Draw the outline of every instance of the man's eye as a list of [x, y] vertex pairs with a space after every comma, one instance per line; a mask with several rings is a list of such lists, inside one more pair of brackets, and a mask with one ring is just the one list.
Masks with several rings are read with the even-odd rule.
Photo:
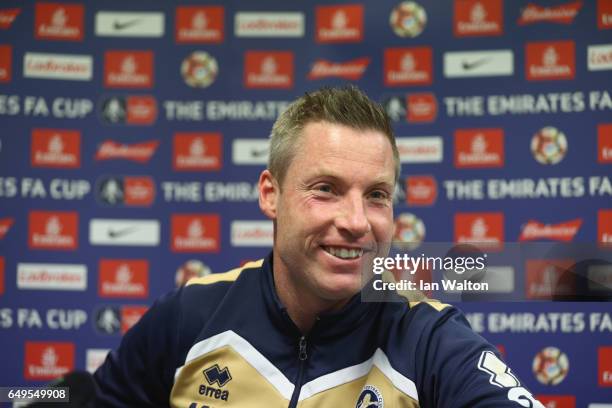
[[388, 199], [390, 195], [384, 191], [377, 190], [370, 193], [370, 197], [376, 200], [386, 200]]
[[315, 190], [326, 193], [331, 193], [332, 191], [332, 187], [326, 184], [321, 184], [323, 185], [319, 185], [315, 186]]

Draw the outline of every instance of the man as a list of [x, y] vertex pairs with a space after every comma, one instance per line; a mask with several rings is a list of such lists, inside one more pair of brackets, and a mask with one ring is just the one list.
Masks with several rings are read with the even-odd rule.
[[259, 178], [259, 207], [274, 223], [274, 251], [265, 259], [231, 271], [194, 279], [187, 286], [160, 299], [132, 330], [126, 334], [118, 351], [112, 352], [95, 375], [99, 389], [98, 406], [249, 407], [543, 407], [520, 384], [489, 344], [471, 330], [465, 320], [454, 308], [434, 302], [361, 302], [362, 270], [371, 269], [374, 257], [385, 256], [393, 231], [392, 193], [399, 175], [399, 156], [389, 121], [383, 110], [354, 87], [339, 89], [323, 89], [298, 99], [279, 117], [272, 130], [269, 165]]

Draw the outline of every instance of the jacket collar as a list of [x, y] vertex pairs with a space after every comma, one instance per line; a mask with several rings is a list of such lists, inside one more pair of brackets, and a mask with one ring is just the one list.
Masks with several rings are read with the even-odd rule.
[[[362, 301], [362, 293], [360, 292], [353, 296], [345, 306], [340, 310], [333, 312], [319, 315], [310, 333], [306, 334], [308, 338], [324, 339], [337, 336], [340, 336], [357, 328], [364, 319], [372, 318], [380, 306], [379, 303]], [[276, 291], [273, 274], [272, 252], [264, 260], [262, 267], [262, 289], [267, 308], [273, 320], [286, 334], [298, 337], [303, 335], [290, 318], [285, 306], [281, 302]]]

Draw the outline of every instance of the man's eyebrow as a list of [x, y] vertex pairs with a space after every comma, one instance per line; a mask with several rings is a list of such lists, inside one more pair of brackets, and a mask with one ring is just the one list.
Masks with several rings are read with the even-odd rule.
[[[347, 184], [346, 179], [340, 176], [334, 172], [328, 171], [321, 171], [320, 173], [316, 173], [311, 175], [305, 180], [305, 185], [315, 181], [320, 180], [329, 180], [338, 183], [343, 184]], [[369, 187], [386, 187], [393, 191], [394, 188], [394, 182], [388, 181], [383, 178], [379, 178], [369, 183]]]

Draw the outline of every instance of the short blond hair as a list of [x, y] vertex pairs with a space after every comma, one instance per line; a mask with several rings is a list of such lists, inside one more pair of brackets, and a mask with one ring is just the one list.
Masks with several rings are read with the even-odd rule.
[[399, 154], [389, 117], [382, 106], [368, 98], [360, 89], [352, 85], [340, 88], [332, 88], [326, 87], [311, 93], [307, 93], [289, 105], [285, 111], [280, 115], [272, 127], [268, 165], [268, 169], [281, 185], [288, 168], [296, 152], [298, 142], [305, 126], [310, 123], [323, 122], [341, 125], [360, 130], [373, 130], [383, 133], [391, 144], [395, 163], [395, 180], [399, 179], [400, 169]]

